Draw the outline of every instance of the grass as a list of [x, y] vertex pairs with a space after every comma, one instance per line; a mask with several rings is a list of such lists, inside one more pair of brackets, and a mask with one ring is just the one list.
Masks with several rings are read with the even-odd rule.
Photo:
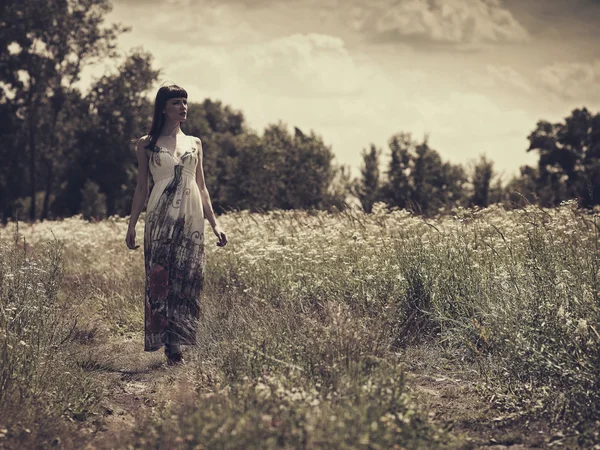
[[75, 362], [72, 337], [76, 327], [76, 319], [67, 312], [72, 308], [59, 294], [63, 271], [63, 245], [55, 241], [40, 245], [34, 252], [27, 252], [17, 241], [0, 243], [0, 377], [0, 439], [18, 442], [24, 448], [61, 442], [61, 437], [65, 432], [64, 421], [83, 420], [87, 417], [99, 394], [87, 376]]
[[[128, 221], [116, 217], [94, 224], [75, 218], [22, 227], [16, 244], [12, 224], [2, 232], [2, 249], [0, 342], [5, 363], [0, 372], [12, 387], [0, 396], [0, 423], [7, 431], [18, 427], [7, 418], [21, 399], [52, 396], [52, 410], [27, 403], [33, 425], [43, 416], [70, 418], [89, 431], [52, 431], [64, 442], [76, 438], [100, 447], [173, 448], [415, 448], [469, 447], [469, 422], [454, 430], [448, 421], [431, 420], [427, 402], [416, 402], [424, 393], [442, 391], [446, 402], [436, 400], [436, 408], [450, 410], [461, 402], [458, 391], [446, 383], [444, 388], [413, 375], [445, 371], [476, 387], [482, 411], [514, 422], [534, 420], [568, 430], [574, 445], [596, 444], [600, 422], [600, 309], [598, 216], [578, 211], [572, 202], [552, 211], [531, 207], [509, 211], [495, 206], [482, 210], [456, 209], [452, 215], [426, 220], [378, 205], [370, 216], [352, 210], [335, 214], [311, 212], [232, 213], [220, 219], [231, 240], [224, 250], [207, 240], [208, 262], [199, 345], [187, 352], [188, 365], [170, 371], [160, 367], [160, 354], [141, 355], [143, 279], [143, 253], [128, 251], [123, 242]], [[106, 416], [102, 402], [121, 398], [109, 380], [136, 386], [156, 405], [132, 419], [133, 427], [99, 438]], [[15, 327], [8, 318], [16, 303], [32, 327]], [[514, 442], [524, 439], [518, 430], [500, 430]], [[15, 443], [23, 436], [10, 430], [1, 439]], [[29, 442], [52, 439], [53, 433], [41, 432]], [[464, 416], [475, 422], [479, 419], [465, 404]], [[49, 308], [50, 314], [38, 314], [36, 304]], [[26, 286], [42, 283], [34, 295]], [[138, 226], [138, 236], [142, 236], [143, 220]]]

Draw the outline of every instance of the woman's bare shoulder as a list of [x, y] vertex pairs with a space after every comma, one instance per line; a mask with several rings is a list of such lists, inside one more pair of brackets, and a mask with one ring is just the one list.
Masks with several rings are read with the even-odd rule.
[[145, 149], [151, 140], [151, 136], [147, 135], [145, 135], [137, 139], [136, 144], [136, 148], [139, 149]]
[[190, 135], [189, 136], [193, 141], [196, 145], [201, 146], [202, 144], [202, 142], [200, 138], [196, 136]]
[[151, 153], [147, 147], [151, 140], [151, 136], [147, 135], [145, 135], [139, 138], [138, 137], [136, 144], [135, 149], [136, 147], [136, 151], [140, 156], [144, 154], [149, 157], [150, 153]]
[[151, 139], [151, 136], [149, 135], [144, 135], [138, 139], [138, 143], [145, 144], [149, 143]]

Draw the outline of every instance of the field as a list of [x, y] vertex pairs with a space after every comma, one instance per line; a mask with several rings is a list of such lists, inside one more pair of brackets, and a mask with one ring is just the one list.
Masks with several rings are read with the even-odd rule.
[[[495, 205], [483, 210], [456, 209], [451, 215], [427, 220], [377, 205], [373, 214], [312, 212], [230, 213], [219, 218], [231, 241], [226, 248], [216, 248], [214, 236], [207, 234], [207, 269], [199, 345], [185, 353], [186, 365], [166, 368], [162, 352], [144, 354], [142, 337], [144, 273], [142, 249], [128, 251], [124, 242], [127, 220], [119, 217], [92, 224], [78, 217], [29, 225], [11, 223], [0, 232], [0, 448], [21, 448], [326, 449], [505, 448], [600, 448], [600, 280], [599, 217], [567, 203], [554, 211], [533, 207], [507, 211]], [[143, 217], [137, 227], [138, 243], [143, 235]]]

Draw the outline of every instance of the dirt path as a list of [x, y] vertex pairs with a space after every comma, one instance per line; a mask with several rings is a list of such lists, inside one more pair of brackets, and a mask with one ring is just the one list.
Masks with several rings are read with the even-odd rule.
[[428, 374], [419, 374], [411, 373], [408, 377], [408, 387], [413, 397], [419, 406], [428, 412], [429, 419], [433, 422], [442, 425], [453, 433], [464, 436], [468, 448], [479, 449], [503, 449], [520, 450], [546, 448], [552, 443], [558, 447], [565, 436], [559, 431], [551, 431], [545, 423], [538, 421], [533, 422], [501, 413], [490, 402], [486, 402], [477, 391], [475, 383], [443, 374], [436, 373]]
[[114, 340], [94, 347], [87, 369], [102, 387], [105, 395], [99, 406], [100, 416], [89, 430], [91, 438], [85, 450], [111, 448], [107, 443], [120, 442], [120, 437], [129, 434], [138, 420], [158, 413], [160, 409], [168, 406], [176, 391], [172, 386], [181, 383], [185, 377], [185, 367], [179, 368], [166, 367], [163, 352], [147, 353], [140, 351], [141, 336], [129, 336], [123, 339]]
[[[148, 353], [140, 351], [141, 336], [131, 336], [112, 340], [103, 344], [91, 346], [88, 370], [103, 387], [106, 395], [100, 404], [101, 417], [87, 431], [90, 437], [86, 450], [112, 448], [109, 443], [120, 442], [122, 437], [131, 433], [138, 420], [158, 414], [179, 400], [193, 384], [192, 373], [193, 361], [183, 367], [167, 367], [164, 363], [165, 359], [162, 352]], [[500, 414], [490, 403], [486, 403], [477, 392], [475, 384], [460, 378], [430, 371], [407, 373], [407, 385], [410, 393], [420, 409], [428, 412], [429, 419], [464, 438], [468, 449], [505, 449], [518, 450], [546, 448], [552, 443], [559, 446], [563, 437], [559, 432], [552, 433], [544, 424], [513, 420]]]

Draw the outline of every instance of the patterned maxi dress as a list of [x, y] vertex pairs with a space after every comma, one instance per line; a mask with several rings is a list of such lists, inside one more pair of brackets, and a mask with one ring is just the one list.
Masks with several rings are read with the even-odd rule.
[[149, 197], [144, 232], [144, 250], [146, 281], [145, 286], [145, 351], [156, 351], [164, 345], [167, 352], [179, 352], [179, 345], [194, 345], [196, 340], [196, 326], [199, 315], [200, 300], [204, 279], [204, 217], [200, 192], [195, 180], [196, 168], [198, 161], [198, 149], [193, 138], [189, 135], [185, 140], [189, 148], [179, 159], [166, 149], [158, 146], [153, 149], [148, 167], [155, 183]]

